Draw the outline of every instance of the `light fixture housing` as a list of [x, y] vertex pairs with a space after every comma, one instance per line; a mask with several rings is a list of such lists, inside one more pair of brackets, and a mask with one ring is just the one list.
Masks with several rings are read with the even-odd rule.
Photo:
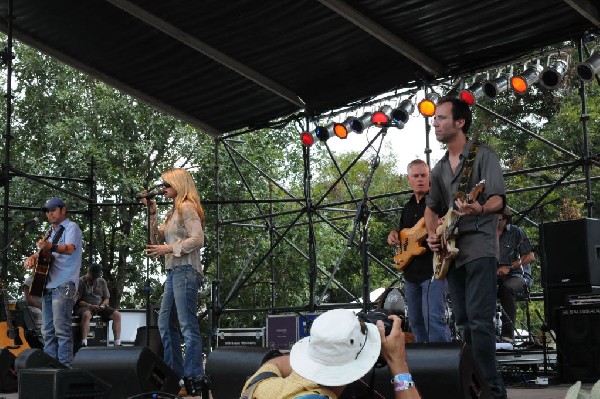
[[341, 139], [346, 139], [348, 135], [348, 128], [342, 123], [334, 123], [332, 128], [335, 135]]
[[300, 138], [302, 143], [305, 147], [309, 147], [313, 145], [317, 138], [315, 132], [312, 132], [306, 131], [301, 133]]
[[331, 123], [326, 126], [317, 126], [315, 129], [315, 135], [319, 140], [324, 142], [328, 140], [329, 138], [334, 136], [334, 134], [333, 127], [334, 123]]
[[432, 92], [427, 94], [425, 98], [418, 103], [417, 107], [422, 116], [429, 117], [434, 116], [436, 108], [436, 104], [440, 97], [437, 93]]
[[371, 117], [371, 121], [373, 125], [379, 125], [383, 123], [386, 123], [390, 121], [390, 117], [392, 110], [391, 106], [387, 105], [381, 108], [377, 111], [372, 114]]
[[483, 92], [488, 98], [493, 99], [503, 92], [508, 89], [508, 77], [503, 74], [494, 79], [484, 82], [483, 87]]
[[470, 106], [474, 105], [477, 101], [484, 96], [483, 87], [483, 83], [479, 82], [474, 82], [468, 89], [464, 89], [459, 92], [458, 98]]
[[530, 87], [538, 81], [542, 67], [538, 64], [530, 67], [526, 69], [520, 74], [515, 75], [511, 78], [510, 83], [512, 89], [516, 94], [520, 95], [524, 95]]
[[600, 51], [599, 51], [589, 57], [586, 61], [577, 63], [576, 68], [576, 72], [579, 78], [583, 81], [587, 83], [591, 82], [594, 78], [600, 71]]
[[415, 107], [411, 100], [406, 99], [401, 102], [397, 108], [391, 111], [390, 117], [394, 122], [398, 122], [407, 123], [411, 114], [415, 111]]
[[539, 77], [539, 81], [542, 86], [549, 90], [553, 90], [559, 87], [563, 80], [566, 73], [567, 67], [567, 63], [562, 60], [557, 60], [542, 70]]

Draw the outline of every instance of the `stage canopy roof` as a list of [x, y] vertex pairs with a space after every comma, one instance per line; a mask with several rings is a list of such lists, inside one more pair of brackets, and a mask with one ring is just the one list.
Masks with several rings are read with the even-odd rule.
[[[585, 32], [596, 31], [600, 26], [598, 2], [589, 0], [429, 0], [354, 0], [280, 0], [274, 1], [224, 0], [27, 0], [13, 2], [13, 32], [15, 38], [168, 112], [213, 135], [218, 135], [240, 129], [266, 126], [269, 121], [303, 110], [315, 114], [412, 84], [446, 76], [454, 76], [503, 63], [562, 41], [579, 39]], [[7, 3], [0, 4], [0, 29], [7, 33]]]

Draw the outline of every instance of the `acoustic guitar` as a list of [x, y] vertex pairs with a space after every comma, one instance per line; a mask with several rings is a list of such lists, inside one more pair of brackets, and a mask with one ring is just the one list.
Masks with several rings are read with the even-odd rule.
[[0, 291], [3, 298], [4, 306], [6, 317], [6, 321], [0, 321], [0, 347], [7, 349], [16, 357], [24, 350], [30, 348], [25, 336], [24, 328], [14, 326], [11, 310], [8, 301], [8, 295], [5, 287], [5, 283], [3, 280], [0, 284], [2, 287]]
[[399, 233], [399, 238], [400, 244], [395, 246], [393, 259], [395, 266], [398, 270], [402, 270], [411, 262], [413, 258], [422, 255], [426, 252], [426, 248], [422, 244], [427, 236], [427, 230], [425, 224], [425, 219], [421, 218], [413, 227], [402, 229]]
[[[452, 207], [443, 218], [443, 222], [436, 228], [436, 233], [440, 238], [440, 248], [438, 252], [434, 252], [433, 263], [433, 271], [435, 279], [443, 279], [447, 273], [452, 260], [458, 256], [459, 250], [456, 246], [456, 240], [458, 237], [457, 227], [460, 219], [460, 214], [455, 210]], [[467, 196], [466, 202], [471, 203], [475, 201], [477, 197], [485, 188], [485, 180], [481, 180], [471, 191]]]
[[[43, 249], [38, 250], [38, 255], [36, 263], [33, 269], [33, 278], [30, 289], [30, 295], [35, 296], [41, 297], [45, 288], [47, 280], [48, 273], [50, 269], [51, 265], [53, 259], [51, 250]], [[47, 241], [51, 234], [52, 230], [51, 227], [45, 236], [41, 237]]]

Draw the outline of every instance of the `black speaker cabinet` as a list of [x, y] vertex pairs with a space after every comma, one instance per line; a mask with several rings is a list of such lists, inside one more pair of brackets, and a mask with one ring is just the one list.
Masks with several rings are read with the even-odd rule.
[[[154, 353], [162, 359], [164, 358], [164, 351], [161, 338], [160, 333], [157, 326], [149, 326], [149, 332], [146, 326], [142, 326], [137, 329], [136, 335], [134, 343], [135, 346], [146, 346]], [[149, 336], [149, 343], [148, 341]]]
[[542, 225], [540, 235], [543, 252], [542, 282], [546, 288], [565, 286], [600, 285], [600, 220], [596, 219], [585, 218], [583, 219], [546, 223]]
[[[473, 358], [472, 352], [468, 346], [460, 342], [451, 343], [415, 343], [406, 345], [407, 363], [415, 384], [423, 399], [451, 398], [458, 399], [484, 399], [493, 398], [490, 389]], [[340, 399], [369, 398], [378, 396], [373, 396], [368, 392], [370, 384], [373, 380], [373, 388], [384, 398], [394, 398], [393, 386], [390, 382], [391, 378], [388, 366], [375, 368], [360, 380], [352, 384], [345, 389]]]
[[544, 306], [546, 321], [552, 330], [558, 333], [558, 327], [556, 313], [558, 308], [562, 308], [568, 305], [568, 300], [569, 296], [577, 295], [594, 294], [600, 295], [600, 286], [593, 286], [589, 285], [573, 286], [562, 286], [546, 288], [544, 291]]
[[210, 379], [210, 388], [213, 399], [224, 399], [239, 398], [246, 380], [253, 375], [263, 362], [280, 353], [278, 350], [269, 348], [251, 347], [218, 347], [209, 354], [206, 364], [206, 372]]
[[67, 368], [67, 367], [54, 358], [44, 352], [40, 349], [26, 349], [21, 352], [15, 361], [15, 369], [18, 374], [21, 369], [38, 368], [42, 368], [63, 369]]
[[95, 377], [90, 373], [84, 370], [70, 369], [53, 369], [43, 368], [37, 369], [33, 368], [31, 369], [22, 369], [19, 373], [19, 399], [37, 399], [41, 398], [54, 399], [65, 399], [69, 398], [88, 399], [103, 399], [108, 398], [111, 388], [109, 384]]
[[600, 378], [600, 303], [568, 306], [557, 309], [557, 321], [558, 327], [557, 331], [558, 359], [559, 372], [562, 380], [566, 382], [574, 382], [578, 381], [589, 382], [597, 382]]
[[5, 349], [0, 349], [0, 392], [17, 392], [17, 374], [14, 367], [15, 357], [9, 350]]
[[112, 385], [110, 399], [121, 399], [145, 392], [160, 391], [175, 394], [179, 392], [179, 377], [165, 364], [163, 360], [152, 352], [147, 346], [127, 346], [125, 347], [84, 347], [76, 355], [73, 362], [73, 368], [87, 370], [97, 377]]

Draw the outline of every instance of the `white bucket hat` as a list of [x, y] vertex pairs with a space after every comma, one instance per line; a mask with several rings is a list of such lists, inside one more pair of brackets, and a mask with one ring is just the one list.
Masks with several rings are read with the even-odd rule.
[[300, 375], [320, 385], [329, 386], [340, 386], [348, 384], [362, 377], [373, 367], [379, 356], [381, 347], [381, 340], [379, 331], [374, 324], [360, 322], [351, 310], [345, 309], [335, 309], [327, 312], [316, 318], [311, 328], [310, 336], [303, 338], [292, 347], [290, 355], [291, 368]]

